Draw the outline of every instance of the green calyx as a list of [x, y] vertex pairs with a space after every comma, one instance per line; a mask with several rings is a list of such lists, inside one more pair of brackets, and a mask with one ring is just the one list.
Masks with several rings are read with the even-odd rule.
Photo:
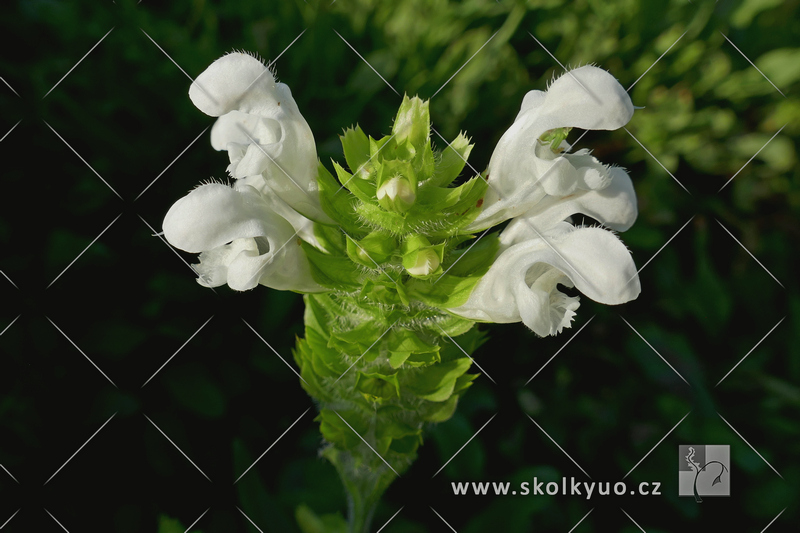
[[468, 356], [484, 339], [473, 322], [450, 314], [447, 310], [462, 305], [495, 258], [499, 244], [495, 235], [478, 238], [465, 229], [478, 215], [488, 183], [479, 175], [456, 184], [472, 147], [462, 133], [440, 153], [432, 151], [428, 102], [406, 96], [398, 112], [391, 135], [376, 140], [366, 135], [358, 126], [346, 130], [341, 138], [348, 170], [334, 161], [334, 175], [320, 163], [318, 177], [321, 205], [336, 225], [315, 224], [316, 246], [302, 242], [314, 279], [329, 292], [305, 295], [305, 338], [299, 339], [294, 353], [305, 390], [318, 401], [320, 428], [327, 444], [322, 453], [337, 469], [351, 499], [350, 531], [363, 531], [376, 501], [394, 478], [412, 464], [427, 424], [442, 422], [452, 416], [459, 398], [478, 375], [468, 373], [473, 360]]

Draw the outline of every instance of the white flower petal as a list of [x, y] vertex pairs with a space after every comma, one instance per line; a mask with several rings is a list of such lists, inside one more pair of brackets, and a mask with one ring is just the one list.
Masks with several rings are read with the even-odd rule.
[[250, 186], [258, 190], [264, 200], [271, 209], [289, 222], [295, 230], [297, 235], [302, 239], [307, 242], [322, 250], [322, 246], [319, 242], [314, 231], [314, 222], [298, 212], [290, 206], [274, 193], [260, 176], [252, 176], [238, 180], [234, 186], [235, 189], [245, 186]]
[[164, 235], [172, 245], [188, 252], [200, 252], [210, 250], [239, 238], [262, 236], [274, 231], [276, 225], [280, 224], [280, 217], [271, 213], [256, 191], [238, 191], [217, 182], [198, 187], [176, 202], [167, 213], [163, 223]]
[[[279, 290], [290, 290], [302, 292], [319, 292], [325, 289], [316, 283], [311, 276], [308, 260], [297, 242], [297, 237], [292, 237], [289, 241], [281, 243], [274, 239], [255, 241], [260, 245], [255, 250], [251, 247], [242, 251], [230, 262], [227, 268], [227, 283], [232, 289], [242, 291], [251, 289], [260, 284]], [[263, 247], [264, 251], [259, 250]]]
[[237, 52], [228, 54], [218, 59], [196, 78], [190, 87], [189, 94], [190, 98], [197, 108], [211, 116], [220, 116], [236, 109], [246, 111], [262, 98], [270, 99], [276, 83], [272, 74], [260, 61], [249, 55]]
[[585, 295], [598, 302], [611, 305], [623, 303], [636, 298], [640, 291], [640, 285], [634, 264], [627, 249], [612, 232], [598, 228], [580, 228], [564, 233], [565, 223], [558, 231], [544, 236], [547, 240], [536, 238], [512, 245], [502, 251], [464, 305], [449, 310], [455, 314], [473, 319], [500, 323], [522, 321], [539, 335], [550, 335], [568, 325], [578, 301], [556, 291], [556, 284], [573, 285]]
[[211, 132], [211, 145], [216, 150], [230, 150], [229, 144], [234, 143], [247, 145], [253, 142], [264, 145], [279, 142], [282, 136], [282, 129], [280, 124], [277, 120], [267, 117], [263, 117], [234, 110], [218, 118], [213, 125]]
[[[559, 334], [564, 327], [571, 327], [571, 323], [580, 305], [578, 297], [569, 297], [555, 288], [560, 283], [570, 286], [569, 279], [559, 271], [550, 267], [546, 272], [534, 277], [530, 285], [524, 281], [519, 288], [518, 308], [521, 321], [537, 334], [543, 336]], [[528, 278], [532, 277], [529, 270]]]
[[[200, 252], [200, 263], [194, 267], [199, 277], [198, 282], [204, 286], [215, 287], [226, 283], [235, 290], [248, 290], [259, 284], [282, 290], [293, 290], [303, 292], [317, 292], [325, 289], [312, 280], [309, 262], [298, 242], [299, 232], [271, 206], [279, 206], [285, 212], [293, 212], [278, 197], [264, 197], [254, 188], [238, 182], [235, 189], [219, 184], [213, 183], [199, 187], [177, 202], [168, 212], [163, 225], [165, 237], [174, 246], [190, 252]], [[313, 223], [306, 218], [307, 225], [301, 228], [313, 234]]]
[[625, 125], [632, 117], [634, 109], [628, 93], [610, 73], [597, 67], [588, 65], [567, 72], [551, 84], [540, 107], [543, 121], [537, 128], [544, 126], [544, 131], [560, 127], [573, 127], [591, 130], [615, 130]]
[[541, 233], [555, 226], [573, 215], [582, 214], [592, 217], [610, 229], [617, 231], [624, 231], [630, 228], [638, 217], [637, 200], [631, 179], [624, 169], [614, 167], [608, 170], [613, 178], [608, 186], [600, 190], [582, 190], [564, 198], [550, 196], [546, 197], [527, 213], [514, 219], [503, 231], [501, 241], [509, 245], [537, 237], [536, 231]]
[[236, 239], [230, 243], [222, 246], [217, 247], [211, 250], [202, 252], [199, 256], [199, 263], [192, 266], [198, 275], [198, 283], [206, 287], [216, 287], [224, 285], [228, 282], [228, 265], [241, 253], [246, 250], [258, 251], [255, 239], [249, 238], [243, 238], [241, 239]]
[[586, 129], [617, 129], [629, 121], [634, 110], [628, 95], [614, 77], [604, 70], [591, 66], [586, 66], [568, 72], [553, 83], [546, 92], [530, 91], [523, 101], [520, 112], [511, 127], [504, 133], [493, 152], [488, 169], [489, 188], [485, 197], [482, 211], [468, 229], [478, 231], [527, 212], [547, 194], [555, 196], [566, 196], [578, 189], [590, 189], [601, 188], [607, 184], [606, 177], [594, 158], [583, 153], [559, 156], [537, 139], [547, 131], [564, 127], [576, 127]]
[[189, 91], [190, 98], [200, 110], [212, 116], [220, 116], [211, 131], [211, 145], [218, 150], [228, 150], [231, 163], [228, 169], [231, 175], [238, 179], [260, 174], [272, 191], [295, 209], [311, 219], [328, 223], [333, 222], [321, 209], [316, 178], [318, 161], [313, 134], [300, 112], [288, 86], [276, 82], [272, 74], [257, 58], [241, 53], [231, 53], [217, 60], [200, 75]]

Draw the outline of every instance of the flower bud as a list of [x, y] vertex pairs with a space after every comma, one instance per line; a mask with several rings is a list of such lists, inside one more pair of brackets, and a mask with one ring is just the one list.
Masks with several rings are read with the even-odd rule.
[[381, 185], [378, 189], [376, 194], [379, 204], [388, 211], [392, 211], [400, 213], [404, 213], [408, 211], [414, 203], [416, 199], [416, 195], [414, 188], [408, 180], [400, 176], [395, 176]]
[[404, 264], [408, 273], [415, 277], [423, 277], [428, 276], [436, 271], [440, 265], [440, 261], [438, 255], [435, 250], [428, 248], [430, 249], [418, 250], [412, 255], [413, 259], [409, 261], [409, 265]]
[[396, 247], [396, 242], [391, 235], [380, 231], [376, 231], [368, 235], [359, 241], [347, 236], [347, 254], [353, 261], [369, 268], [375, 268], [379, 265], [389, 260], [392, 256]]
[[395, 120], [393, 128], [393, 132], [396, 144], [401, 145], [407, 140], [416, 151], [422, 149], [425, 145], [430, 135], [430, 124], [429, 101], [424, 101], [417, 97], [408, 98], [406, 95], [403, 100]]
[[404, 242], [402, 248], [402, 264], [406, 271], [413, 277], [421, 278], [425, 279], [441, 271], [441, 263], [443, 258], [444, 244], [435, 245], [431, 245], [430, 241], [425, 237], [421, 235], [411, 235]]

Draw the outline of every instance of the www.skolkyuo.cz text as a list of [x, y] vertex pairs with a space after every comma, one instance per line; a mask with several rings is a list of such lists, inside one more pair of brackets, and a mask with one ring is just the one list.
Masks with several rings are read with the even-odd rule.
[[551, 481], [540, 481], [535, 476], [531, 482], [526, 481], [518, 484], [513, 484], [509, 482], [451, 482], [451, 487], [454, 495], [495, 496], [519, 495], [524, 496], [569, 496], [584, 497], [588, 500], [596, 496], [606, 497], [611, 496], [637, 495], [644, 496], [660, 496], [661, 483], [653, 481], [649, 482], [641, 482], [636, 485], [629, 486], [623, 481], [614, 482], [598, 481], [581, 481], [573, 477], [567, 478], [561, 478], [561, 482]]

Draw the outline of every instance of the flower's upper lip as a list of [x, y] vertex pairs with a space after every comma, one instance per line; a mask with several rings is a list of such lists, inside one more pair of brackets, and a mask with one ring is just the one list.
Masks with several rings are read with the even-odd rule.
[[608, 171], [599, 162], [576, 157], [581, 154], [566, 154], [555, 157], [545, 157], [538, 153], [539, 137], [548, 130], [565, 127], [610, 130], [620, 128], [630, 120], [634, 109], [627, 93], [612, 75], [598, 67], [584, 66], [566, 73], [551, 84], [547, 91], [531, 91], [525, 96], [519, 113], [511, 127], [504, 133], [493, 152], [488, 168], [491, 179], [481, 212], [468, 229], [476, 231], [490, 227], [510, 218], [524, 214], [535, 207], [546, 195], [565, 196], [573, 193], [579, 176], [574, 174], [574, 169], [587, 165], [601, 173]]

